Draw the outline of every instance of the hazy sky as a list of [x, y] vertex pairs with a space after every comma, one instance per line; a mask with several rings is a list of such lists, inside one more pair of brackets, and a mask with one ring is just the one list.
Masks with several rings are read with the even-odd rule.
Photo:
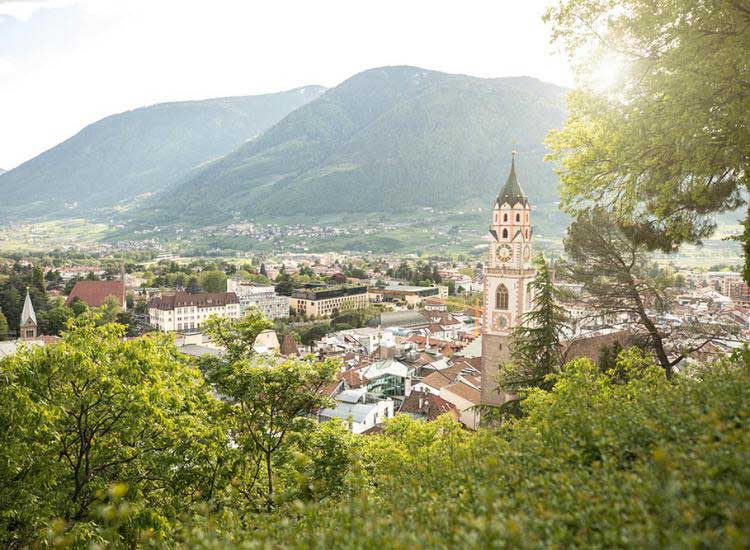
[[333, 86], [357, 72], [377, 66], [409, 64], [436, 70], [488, 77], [528, 75], [567, 86], [573, 81], [562, 57], [549, 45], [548, 30], [539, 18], [550, 0], [509, 1], [371, 0], [0, 0], [0, 168], [10, 169], [76, 133], [86, 125], [108, 115], [157, 102], [273, 92], [309, 84]]

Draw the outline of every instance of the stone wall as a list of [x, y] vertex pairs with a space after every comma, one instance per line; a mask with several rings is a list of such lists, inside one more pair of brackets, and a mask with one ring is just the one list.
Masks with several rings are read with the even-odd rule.
[[508, 399], [508, 395], [498, 389], [496, 380], [500, 365], [510, 360], [510, 344], [511, 338], [507, 336], [483, 334], [482, 337], [482, 359], [481, 363], [482, 377], [481, 403], [488, 405], [501, 405]]
[[602, 348], [611, 347], [617, 342], [624, 348], [635, 344], [635, 337], [630, 331], [624, 330], [587, 337], [565, 342], [565, 349], [563, 353], [564, 363], [579, 357], [585, 357], [595, 362], [598, 361]]

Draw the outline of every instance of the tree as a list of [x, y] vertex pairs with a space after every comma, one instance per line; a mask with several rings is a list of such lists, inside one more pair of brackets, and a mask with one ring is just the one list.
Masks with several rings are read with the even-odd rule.
[[[636, 242], [620, 228], [613, 216], [603, 208], [594, 208], [581, 213], [570, 227], [564, 243], [567, 260], [560, 270], [565, 277], [583, 284], [582, 303], [606, 320], [625, 313], [634, 321], [630, 328], [637, 334], [643, 336], [668, 377], [672, 376], [673, 368], [689, 355], [727, 333], [726, 324], [690, 323], [677, 331], [657, 324], [655, 315], [669, 310], [670, 300], [668, 289], [671, 279], [662, 275], [659, 269], [651, 269], [652, 265], [645, 245]], [[677, 347], [680, 342], [688, 342], [682, 347]]]
[[[605, 204], [622, 220], [626, 231], [651, 249], [674, 251], [683, 241], [697, 243], [714, 232], [717, 213], [731, 211], [748, 202], [742, 195], [750, 192], [750, 108], [750, 32], [750, 11], [745, 1], [723, 0], [712, 2], [677, 0], [665, 3], [637, 0], [614, 2], [594, 0], [561, 0], [544, 17], [552, 25], [553, 39], [565, 45], [576, 67], [581, 85], [569, 98], [568, 117], [564, 130], [550, 134], [551, 159], [559, 161], [564, 204], [573, 214], [592, 203]], [[750, 208], [743, 223], [744, 278], [750, 283]], [[596, 90], [602, 68], [620, 67], [618, 79], [608, 89]]]
[[109, 296], [104, 299], [101, 305], [94, 310], [96, 314], [101, 316], [100, 322], [107, 323], [112, 323], [117, 321], [118, 314], [122, 311], [121, 301], [116, 296]]
[[67, 295], [69, 295], [72, 291], [75, 285], [78, 281], [83, 280], [80, 276], [76, 275], [65, 283], [63, 289], [63, 293]]
[[514, 329], [512, 343], [512, 362], [501, 369], [498, 382], [500, 387], [511, 392], [533, 388], [550, 389], [555, 382], [548, 376], [559, 371], [563, 363], [561, 337], [567, 326], [568, 316], [561, 303], [562, 293], [554, 284], [549, 266], [540, 253], [535, 259], [536, 275], [531, 284], [531, 291], [533, 295], [531, 310], [524, 314], [521, 324]]
[[75, 317], [74, 310], [61, 304], [39, 313], [38, 317], [40, 334], [59, 336], [67, 327], [69, 321]]
[[[234, 419], [232, 434], [235, 442], [251, 456], [256, 452], [261, 456], [265, 472], [265, 504], [268, 511], [272, 510], [274, 505], [274, 459], [283, 460], [283, 452], [288, 446], [288, 436], [308, 432], [312, 428], [314, 421], [306, 417], [330, 402], [329, 398], [320, 393], [320, 389], [332, 380], [339, 367], [335, 360], [315, 361], [311, 356], [303, 359], [289, 358], [285, 360], [258, 355], [247, 357], [209, 371], [209, 378], [220, 392], [231, 400]], [[251, 476], [251, 486], [255, 483], [256, 476]], [[242, 489], [249, 494], [252, 487]], [[259, 472], [261, 462], [256, 463]]]
[[201, 292], [201, 288], [198, 283], [198, 278], [194, 276], [190, 278], [186, 287], [186, 292], [193, 294]]
[[300, 334], [300, 342], [306, 346], [311, 346], [316, 341], [322, 338], [331, 331], [331, 327], [327, 324], [315, 324]]
[[46, 294], [45, 279], [43, 270], [39, 266], [35, 265], [32, 269], [31, 280], [31, 285], [35, 288], [42, 294]]
[[448, 295], [451, 296], [455, 296], [456, 294], [456, 288], [455, 281], [453, 280], [448, 280], [447, 285], [448, 291]]
[[0, 304], [9, 326], [9, 332], [18, 333], [22, 308], [22, 297], [16, 286], [7, 286], [0, 294]]
[[7, 320], [1, 309], [0, 310], [0, 340], [5, 340], [8, 336], [9, 328]]
[[134, 305], [134, 313], [144, 315], [148, 313], [148, 304], [145, 299], [139, 298]]
[[134, 319], [133, 315], [130, 311], [124, 310], [126, 311], [120, 311], [116, 314], [115, 318], [115, 322], [125, 327], [126, 335], [129, 337], [134, 337], [140, 335], [140, 328]]
[[59, 271], [55, 270], [49, 270], [44, 276], [46, 283], [47, 288], [55, 289], [59, 289], [63, 286], [63, 281]]
[[76, 317], [80, 316], [89, 310], [88, 304], [79, 297], [75, 297], [71, 302], [70, 307]]
[[265, 263], [261, 263], [259, 271], [259, 274], [265, 277], [269, 276], [268, 275], [265, 265]]
[[175, 350], [169, 338], [161, 335], [128, 341], [118, 325], [96, 326], [91, 319], [80, 320], [58, 345], [25, 348], [0, 362], [0, 510], [0, 539], [5, 547], [27, 546], [57, 518], [63, 519], [71, 530], [71, 542], [79, 536], [78, 545], [85, 546], [102, 517], [99, 510], [107, 504], [113, 490], [125, 497], [131, 510], [117, 534], [127, 540], [135, 540], [138, 530], [161, 530], [194, 504], [202, 493], [210, 498], [212, 470], [227, 441], [219, 416], [219, 403], [197, 370], [177, 360]]
[[265, 330], [273, 328], [273, 324], [263, 316], [259, 310], [252, 308], [241, 318], [236, 320], [211, 316], [203, 323], [203, 332], [210, 338], [213, 343], [222, 347], [227, 351], [227, 356], [223, 359], [231, 363], [254, 355], [253, 345], [258, 335]]
[[276, 280], [275, 292], [280, 295], [285, 296], [291, 296], [292, 293], [295, 287], [294, 282], [291, 276], [282, 270], [277, 277]]
[[204, 289], [205, 292], [217, 293], [226, 292], [227, 284], [227, 277], [224, 272], [217, 270], [210, 270], [208, 271], [204, 271], [200, 274], [199, 281], [200, 286]]

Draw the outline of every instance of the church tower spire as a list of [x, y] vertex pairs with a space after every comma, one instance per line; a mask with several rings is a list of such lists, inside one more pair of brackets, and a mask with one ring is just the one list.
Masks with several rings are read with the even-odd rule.
[[500, 365], [510, 359], [511, 336], [513, 329], [523, 323], [524, 314], [530, 310], [532, 302], [531, 283], [535, 274], [531, 261], [532, 247], [531, 205], [519, 182], [516, 172], [514, 151], [512, 155], [510, 172], [493, 205], [489, 231], [491, 236], [488, 259], [484, 272], [484, 293], [482, 327], [482, 364], [483, 378], [482, 401], [488, 404], [502, 404], [503, 398], [497, 390], [495, 379]]
[[21, 315], [19, 328], [21, 337], [24, 340], [33, 339], [37, 337], [38, 330], [38, 326], [34, 308], [31, 300], [28, 287]]
[[515, 160], [516, 152], [512, 151], [512, 156], [510, 172], [505, 184], [501, 189], [497, 198], [497, 204], [501, 206], [504, 204], [509, 204], [512, 206], [519, 203], [528, 204], [528, 200], [518, 181], [515, 169]]

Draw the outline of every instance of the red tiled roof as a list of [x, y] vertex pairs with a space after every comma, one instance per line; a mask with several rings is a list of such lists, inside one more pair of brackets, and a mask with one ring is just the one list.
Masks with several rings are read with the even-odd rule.
[[172, 310], [178, 307], [194, 306], [201, 307], [206, 307], [223, 306], [227, 304], [239, 304], [239, 300], [234, 292], [214, 293], [197, 293], [193, 294], [185, 292], [176, 292], [178, 293], [152, 298], [149, 303], [149, 307], [163, 310]]
[[401, 413], [407, 413], [426, 416], [427, 420], [434, 420], [439, 416], [446, 413], [451, 413], [453, 417], [457, 419], [458, 415], [456, 407], [451, 403], [436, 395], [426, 392], [422, 392], [414, 391], [405, 399], [399, 411]]
[[100, 307], [108, 297], [113, 296], [124, 305], [124, 298], [125, 294], [123, 281], [117, 280], [113, 280], [97, 281], [84, 280], [77, 281], [70, 294], [66, 300], [65, 305], [70, 306], [75, 298], [79, 298], [85, 302], [89, 307]]
[[328, 397], [332, 397], [333, 393], [337, 390], [342, 383], [342, 378], [338, 378], [332, 382], [321, 387], [318, 391], [319, 394], [324, 395]]
[[356, 368], [341, 373], [340, 377], [344, 380], [348, 387], [354, 389], [363, 386], [366, 382], [362, 375], [363, 370]]
[[481, 356], [479, 357], [471, 357], [473, 358], [464, 357], [454, 358], [456, 364], [464, 363], [469, 366], [470, 366], [478, 371], [481, 371]]
[[442, 391], [447, 391], [474, 404], [479, 404], [481, 396], [479, 391], [463, 382], [458, 382], [456, 383], [445, 387]]
[[430, 374], [423, 379], [421, 382], [438, 390], [455, 382], [457, 376], [461, 371], [462, 367], [458, 365], [453, 366], [442, 370], [436, 371]]

